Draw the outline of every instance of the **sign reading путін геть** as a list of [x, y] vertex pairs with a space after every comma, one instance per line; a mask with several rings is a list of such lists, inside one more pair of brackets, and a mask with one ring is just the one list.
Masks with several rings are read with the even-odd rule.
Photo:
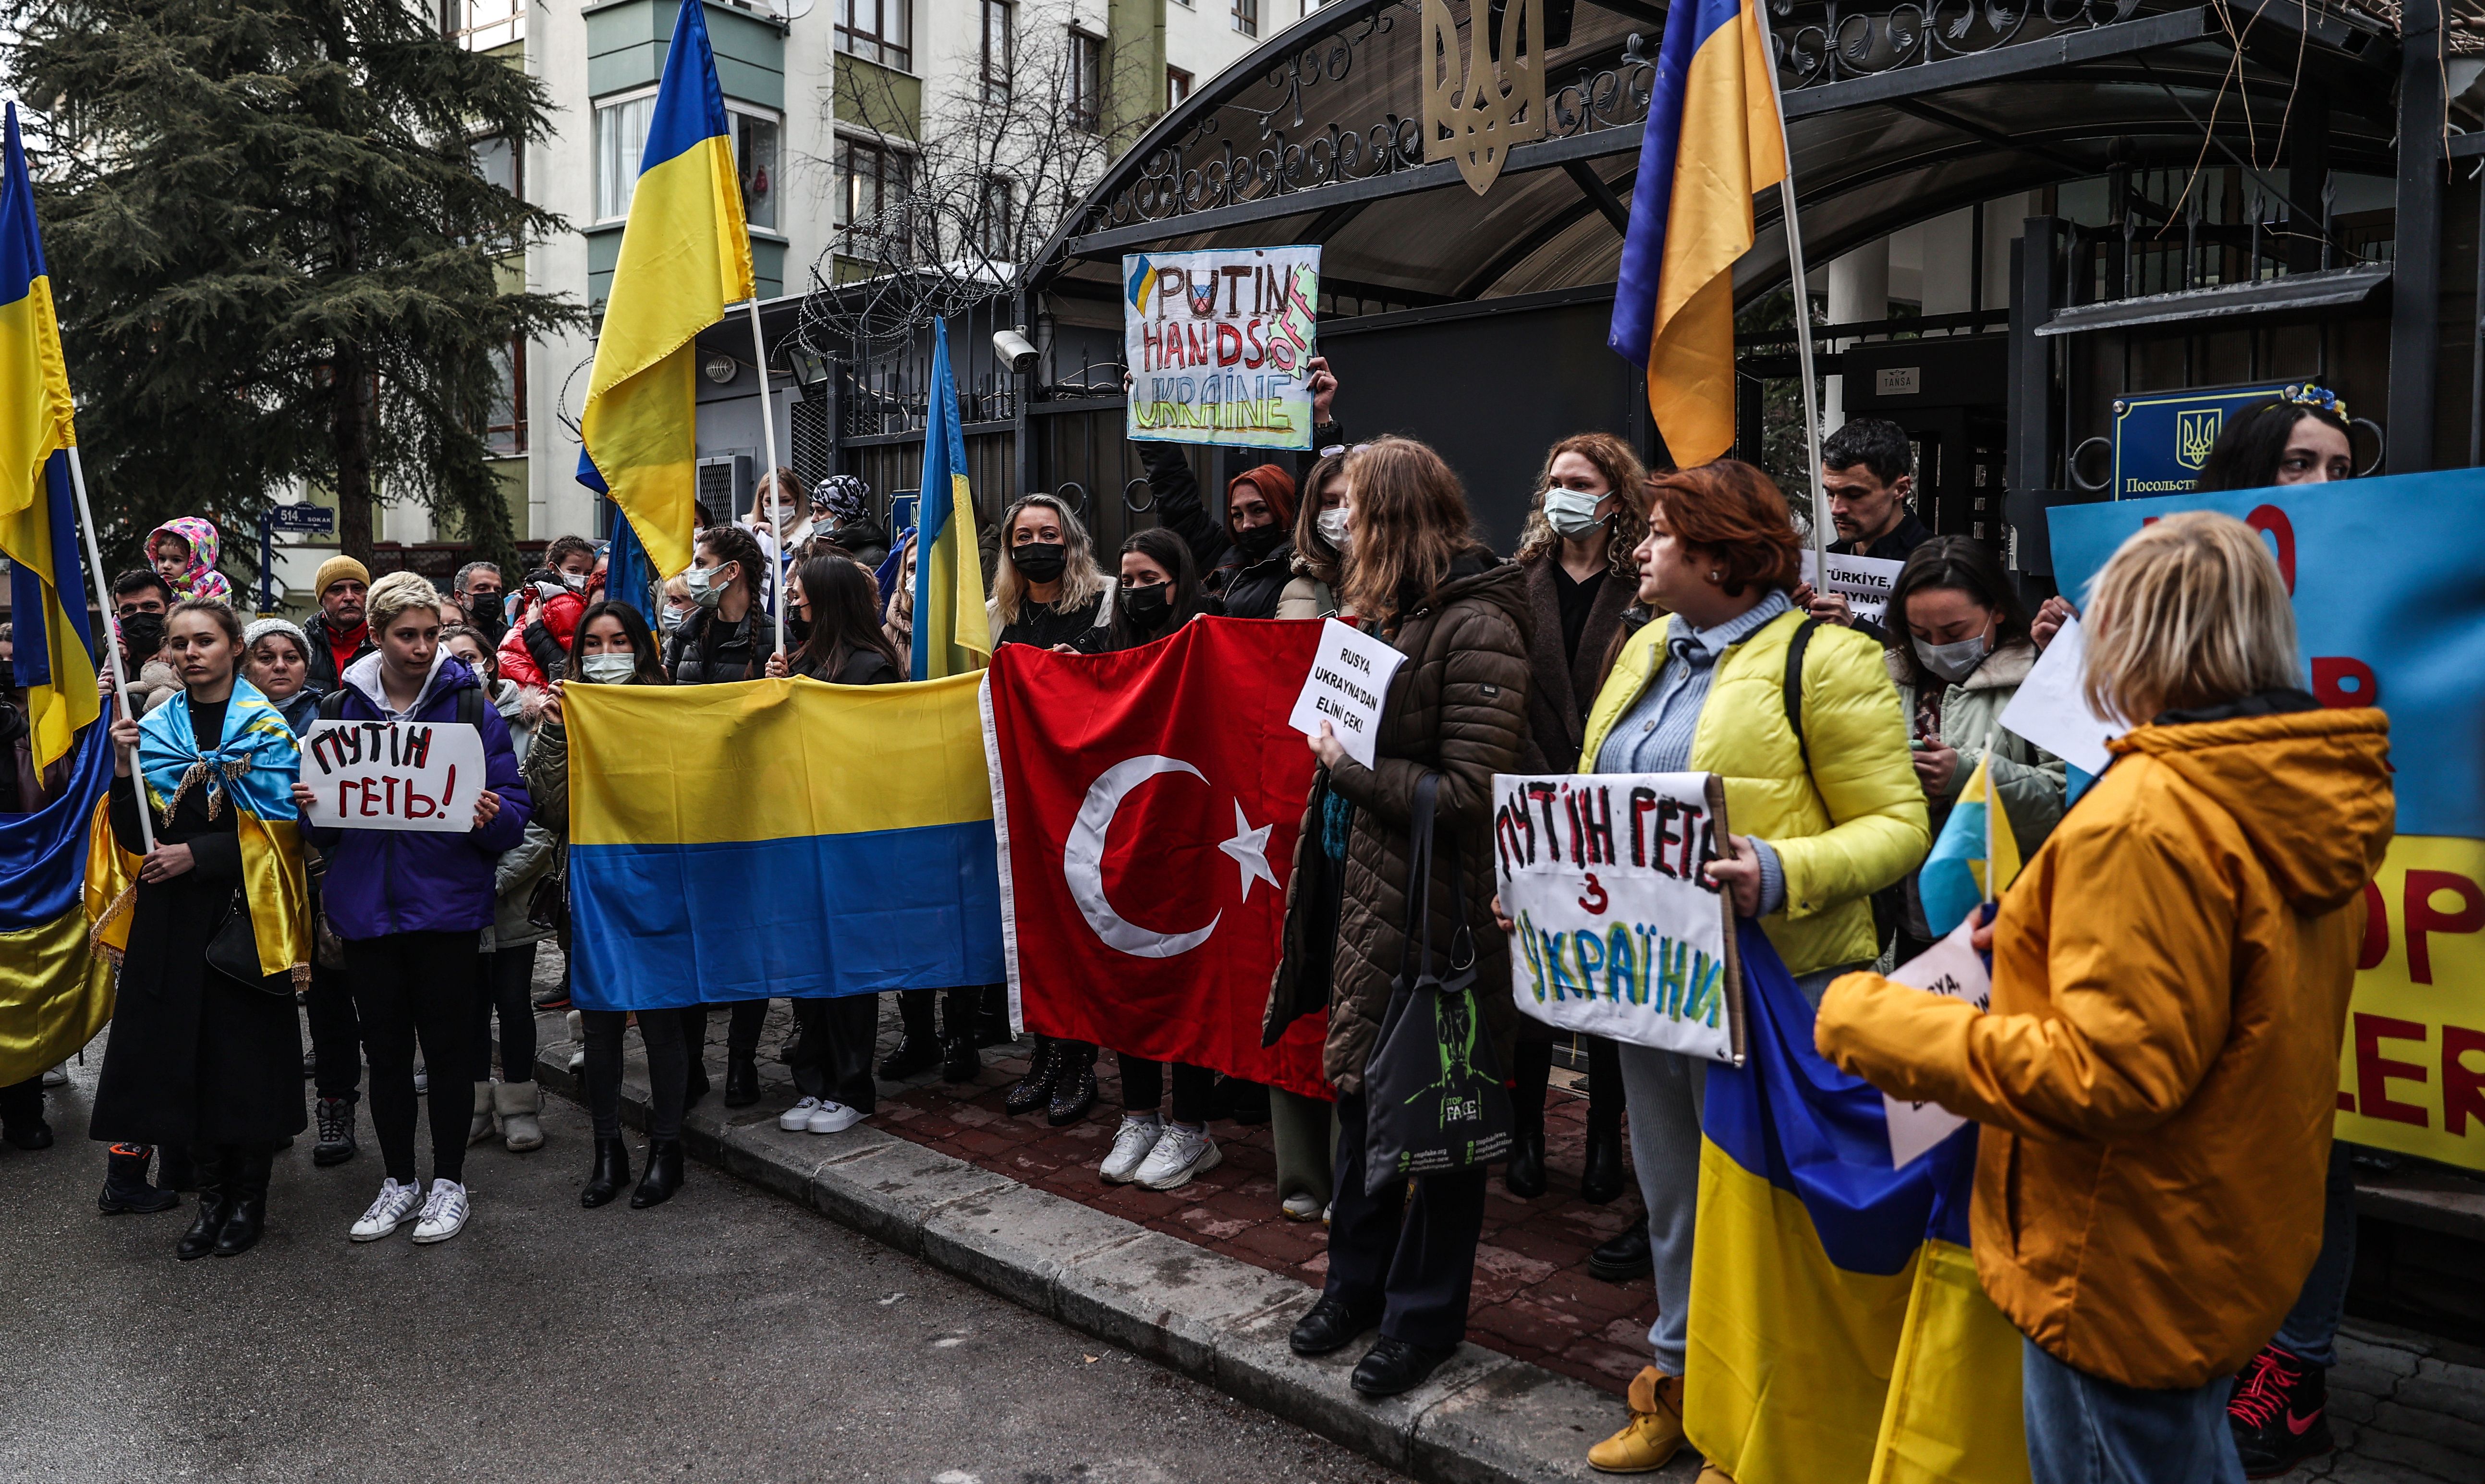
[[1132, 439], [1303, 450], [1311, 447], [1314, 422], [1306, 364], [1314, 357], [1321, 250], [1316, 246], [1133, 255], [1124, 258], [1126, 359], [1132, 380], [1126, 432]]
[[478, 728], [457, 723], [320, 721], [303, 736], [301, 781], [312, 788], [314, 799], [301, 814], [313, 826], [458, 833], [473, 829], [476, 794], [486, 785], [485, 759]]

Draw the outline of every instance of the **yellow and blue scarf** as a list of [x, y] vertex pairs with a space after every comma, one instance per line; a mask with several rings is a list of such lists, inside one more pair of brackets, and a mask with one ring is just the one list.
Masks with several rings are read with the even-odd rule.
[[204, 788], [208, 818], [229, 806], [235, 810], [245, 890], [262, 974], [289, 974], [299, 982], [308, 982], [313, 938], [297, 810], [289, 789], [299, 776], [300, 742], [277, 707], [247, 681], [236, 676], [219, 739], [204, 748], [194, 732], [188, 703], [178, 696], [143, 718], [137, 763], [150, 804], [168, 821], [191, 789]]

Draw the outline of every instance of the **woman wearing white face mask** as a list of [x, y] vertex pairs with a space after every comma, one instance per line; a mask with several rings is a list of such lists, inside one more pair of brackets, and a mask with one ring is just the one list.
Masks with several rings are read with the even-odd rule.
[[814, 522], [801, 482], [789, 468], [779, 467], [761, 479], [754, 491], [752, 508], [741, 524], [755, 536], [764, 554], [773, 559], [782, 552], [800, 552], [814, 533]]
[[[1910, 726], [1915, 769], [1924, 786], [1936, 838], [1950, 807], [1991, 745], [1993, 773], [2023, 860], [2030, 858], [2062, 816], [2066, 776], [2063, 761], [1999, 727], [1998, 719], [2033, 667], [2038, 651], [2029, 638], [2029, 619], [1996, 559], [1982, 542], [1952, 535], [1927, 541], [1912, 553], [1893, 587], [1888, 611], [1895, 642], [1885, 657]], [[1898, 923], [1894, 963], [1902, 963], [1930, 945], [1915, 874], [1883, 906]]]
[[681, 574], [696, 608], [673, 629], [665, 646], [665, 668], [676, 684], [711, 683], [760, 678], [767, 659], [775, 648], [775, 627], [763, 605], [759, 584], [767, 579], [767, 560], [752, 534], [735, 526], [715, 526], [696, 536], [693, 565]]
[[1347, 454], [1342, 452], [1323, 455], [1305, 475], [1295, 523], [1292, 578], [1278, 599], [1274, 617], [1281, 619], [1316, 618], [1341, 616], [1336, 591], [1341, 583], [1344, 559], [1350, 540], [1343, 474]]

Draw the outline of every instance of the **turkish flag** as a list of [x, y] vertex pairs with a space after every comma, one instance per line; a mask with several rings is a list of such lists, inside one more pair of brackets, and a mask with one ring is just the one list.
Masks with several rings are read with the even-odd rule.
[[1261, 1047], [1264, 1011], [1281, 948], [1286, 885], [1313, 773], [1313, 756], [1288, 720], [1318, 648], [1320, 622], [1201, 618], [1150, 646], [1110, 655], [1066, 654], [1010, 645], [994, 655], [983, 691], [1001, 872], [1003, 930], [1014, 1021], [1040, 1033], [1086, 1041], [1152, 1059], [1186, 1062], [1324, 1099], [1332, 1096], [1320, 1072], [1325, 1016], [1298, 1019], [1275, 1048]]

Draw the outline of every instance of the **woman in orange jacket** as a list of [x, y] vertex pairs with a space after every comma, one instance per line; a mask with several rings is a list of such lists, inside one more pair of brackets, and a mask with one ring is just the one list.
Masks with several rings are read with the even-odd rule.
[[2340, 1043], [2362, 929], [2361, 897], [2393, 834], [2386, 720], [2378, 709], [2322, 710], [2304, 691], [2292, 610], [2276, 564], [2258, 536], [2229, 516], [2197, 511], [2160, 519], [2125, 543], [2095, 580], [2085, 686], [2099, 713], [2149, 719], [2114, 743], [2116, 762], [2030, 862], [1981, 939], [1994, 954], [1990, 1013], [1860, 974], [1838, 980], [1820, 1005], [1816, 1040], [1823, 1056], [1896, 1096], [1933, 1101], [1985, 1125], [1971, 1218], [1982, 1286], [2026, 1338], [2023, 1377], [2029, 1455], [2035, 1484], [2242, 1478], [2224, 1409], [2231, 1377], [2280, 1325], [2316, 1255]]

